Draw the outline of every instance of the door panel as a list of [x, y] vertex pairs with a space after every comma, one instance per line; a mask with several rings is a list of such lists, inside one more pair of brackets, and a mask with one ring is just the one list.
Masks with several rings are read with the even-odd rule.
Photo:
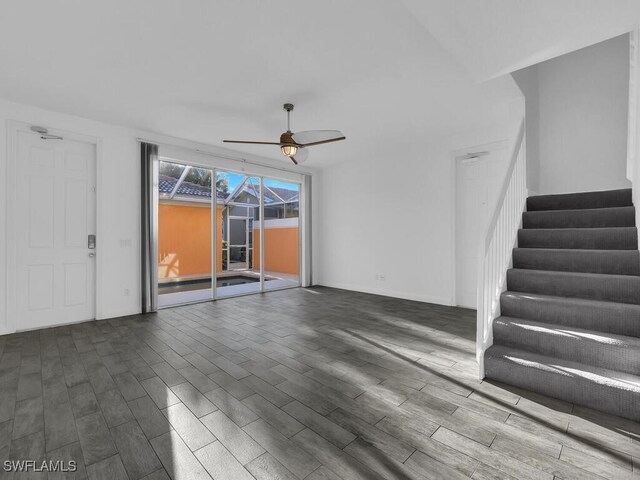
[[69, 307], [74, 306], [83, 305], [87, 301], [85, 288], [84, 288], [87, 282], [87, 267], [86, 263], [67, 263], [64, 265], [65, 279], [64, 283], [65, 289], [65, 306]]
[[265, 277], [264, 288], [268, 290], [299, 286], [300, 282], [300, 257], [299, 252], [300, 240], [299, 217], [300, 185], [279, 181], [274, 179], [264, 178], [264, 222], [259, 228], [264, 227], [264, 233], [260, 236], [260, 230], [256, 232], [257, 255], [261, 246], [261, 238], [264, 242], [264, 263]]
[[221, 170], [216, 170], [218, 196], [224, 199], [219, 205], [221, 209], [221, 240], [219, 244], [221, 249], [221, 262], [218, 266], [216, 274], [216, 294], [217, 298], [261, 292], [261, 267], [259, 258], [255, 256], [253, 227], [258, 221], [260, 206], [260, 200], [261, 182], [260, 178]]
[[96, 215], [95, 181], [96, 157], [94, 145], [66, 140], [43, 140], [37, 135], [25, 132], [18, 132], [16, 195], [16, 318], [12, 319], [17, 331], [59, 324], [71, 323], [95, 318], [95, 255], [90, 256], [95, 250], [88, 250], [87, 240], [90, 234], [95, 235]]
[[212, 281], [212, 265], [211, 250], [213, 213], [212, 192], [212, 170], [162, 159], [159, 164], [158, 218], [158, 306], [163, 307], [213, 299]]
[[54, 244], [54, 223], [55, 219], [54, 210], [54, 177], [33, 177], [29, 179], [29, 195], [26, 200], [29, 206], [27, 217], [29, 221], [29, 245], [33, 248], [53, 248]]
[[65, 220], [64, 224], [65, 236], [65, 247], [71, 247], [81, 248], [87, 245], [88, 220], [86, 211], [87, 183], [85, 179], [67, 179], [65, 187]]
[[29, 158], [29, 162], [33, 167], [54, 168], [54, 151], [50, 148], [40, 147], [36, 145], [31, 145], [29, 149], [30, 149]]
[[84, 155], [80, 154], [76, 152], [65, 152], [65, 161], [66, 169], [69, 171], [85, 172], [87, 169], [87, 162], [88, 158]]
[[54, 299], [54, 265], [50, 264], [48, 265], [30, 265], [27, 267], [28, 281], [27, 295], [28, 295], [28, 311], [47, 310], [53, 309]]

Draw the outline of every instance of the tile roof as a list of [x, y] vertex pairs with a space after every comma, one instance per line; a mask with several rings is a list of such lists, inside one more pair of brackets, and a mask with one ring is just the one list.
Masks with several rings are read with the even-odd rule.
[[[176, 193], [179, 196], [189, 196], [201, 198], [211, 198], [211, 188], [206, 186], [199, 185], [183, 181]], [[169, 195], [173, 190], [178, 179], [164, 175], [159, 175], [159, 191], [160, 195], [164, 194]], [[222, 199], [226, 198], [226, 194], [217, 191], [217, 198]]]
[[[187, 182], [183, 182], [178, 189], [176, 195], [182, 197], [211, 198], [211, 191], [210, 187], [200, 185]], [[167, 196], [172, 192], [177, 182], [176, 178], [161, 174], [159, 177], [159, 194]], [[299, 196], [299, 191], [276, 187], [270, 187], [268, 188], [285, 201], [297, 201]], [[273, 203], [281, 201], [272, 195], [267, 191], [265, 197], [269, 197], [265, 202]], [[217, 200], [225, 200], [228, 195], [222, 192], [217, 192]], [[241, 190], [251, 194], [250, 189], [243, 189]]]
[[277, 187], [267, 187], [286, 202], [289, 201], [294, 201], [298, 200], [299, 194], [298, 190], [294, 190]]

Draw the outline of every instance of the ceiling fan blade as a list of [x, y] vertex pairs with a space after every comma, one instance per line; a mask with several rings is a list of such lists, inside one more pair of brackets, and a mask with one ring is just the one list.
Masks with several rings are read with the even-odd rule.
[[341, 131], [333, 130], [313, 130], [311, 131], [304, 131], [295, 133], [291, 136], [295, 142], [300, 145], [307, 146], [317, 145], [327, 143], [343, 140], [346, 138]]
[[272, 145], [276, 145], [280, 146], [281, 144], [278, 142], [272, 142], [254, 141], [250, 141], [230, 140], [223, 140], [223, 142], [228, 143], [250, 144], [257, 144]]
[[299, 164], [304, 162], [308, 157], [308, 151], [307, 149], [302, 147], [298, 147], [296, 154], [290, 157], [294, 164], [298, 165]]

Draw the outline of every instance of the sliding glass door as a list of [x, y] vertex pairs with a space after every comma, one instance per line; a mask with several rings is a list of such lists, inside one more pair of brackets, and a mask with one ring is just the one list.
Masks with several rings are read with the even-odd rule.
[[164, 306], [208, 300], [212, 299], [211, 271], [212, 261], [211, 255], [212, 235], [212, 201], [211, 197], [213, 170], [162, 160], [159, 165], [158, 201], [158, 306]]
[[264, 222], [260, 222], [259, 228], [263, 229], [262, 235], [258, 235], [257, 250], [264, 243], [264, 252], [263, 256], [265, 276], [264, 290], [269, 290], [296, 286], [300, 286], [300, 225], [299, 221], [300, 201], [300, 185], [266, 178], [263, 180], [264, 216]]
[[261, 268], [260, 259], [255, 254], [255, 227], [259, 220], [259, 214], [261, 202], [261, 178], [220, 170], [216, 170], [216, 184], [219, 216], [221, 224], [221, 231], [220, 240], [216, 246], [219, 251], [216, 275], [216, 297], [219, 298], [250, 293], [256, 293], [261, 291]]
[[163, 307], [300, 286], [300, 213], [301, 185], [294, 182], [237, 172], [227, 169], [207, 168], [162, 157], [159, 163], [157, 236], [158, 258], [158, 306]]

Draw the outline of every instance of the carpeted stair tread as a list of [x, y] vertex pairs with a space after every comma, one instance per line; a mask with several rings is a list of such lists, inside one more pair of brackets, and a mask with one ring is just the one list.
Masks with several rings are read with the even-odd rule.
[[640, 337], [640, 305], [629, 304], [587, 299], [571, 298], [538, 294], [507, 291], [502, 293], [500, 301], [502, 315], [515, 318], [526, 319], [560, 326], [580, 328], [600, 332], [629, 336]]
[[572, 327], [561, 326], [524, 319], [503, 316], [494, 320], [493, 328], [494, 336], [494, 344], [581, 363], [632, 374], [640, 373], [640, 338], [620, 335], [610, 334]]
[[524, 269], [594, 273], [626, 275], [640, 275], [640, 253], [636, 250], [601, 250], [579, 249], [547, 249], [525, 248], [513, 248], [513, 268]]
[[591, 192], [587, 192], [534, 196], [527, 198], [527, 211], [550, 210], [592, 209], [597, 208], [622, 207], [632, 205], [632, 189], [625, 189]]
[[588, 273], [562, 272], [519, 269], [508, 269], [507, 274], [507, 289], [512, 291], [569, 297], [574, 297], [624, 303], [640, 304], [640, 277], [623, 275], [612, 275]]
[[634, 420], [640, 422], [640, 377], [622, 372], [616, 371], [533, 353], [498, 345], [494, 345], [486, 351], [484, 361], [486, 376], [491, 379], [570, 402]]
[[518, 234], [518, 246], [524, 248], [580, 249], [628, 250], [638, 250], [638, 236], [636, 227], [617, 227], [615, 228], [570, 228], [548, 229], [519, 229]]
[[523, 212], [523, 228], [527, 229], [546, 228], [544, 229], [565, 228], [597, 228], [620, 227], [631, 227], [635, 226], [635, 208], [633, 206], [617, 207], [593, 209], [557, 210], [537, 211]]

